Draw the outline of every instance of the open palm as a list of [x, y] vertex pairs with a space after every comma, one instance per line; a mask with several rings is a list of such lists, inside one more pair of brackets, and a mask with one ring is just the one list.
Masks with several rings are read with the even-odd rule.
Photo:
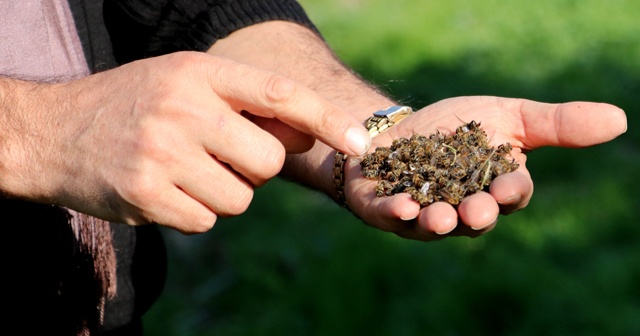
[[379, 146], [389, 146], [395, 138], [408, 137], [416, 133], [427, 135], [438, 131], [452, 133], [460, 124], [474, 120], [482, 125], [494, 147], [508, 141], [513, 147], [512, 156], [520, 164], [520, 168], [514, 172], [500, 176], [491, 183], [488, 193], [483, 191], [467, 197], [456, 207], [443, 202], [437, 202], [423, 208], [407, 194], [399, 194], [389, 197], [377, 198], [374, 191], [376, 182], [363, 177], [360, 170], [359, 157], [350, 157], [345, 166], [345, 192], [349, 208], [370, 225], [406, 238], [428, 241], [450, 236], [477, 236], [490, 230], [495, 226], [499, 213], [506, 214], [522, 209], [528, 204], [533, 192], [533, 182], [525, 165], [527, 152], [543, 146], [555, 146], [573, 148], [590, 146], [609, 141], [626, 131], [626, 117], [623, 111], [616, 107], [608, 104], [585, 102], [574, 102], [559, 104], [540, 103], [528, 100], [483, 96], [472, 96], [447, 99], [425, 107], [407, 118], [403, 122], [374, 138], [372, 148]]

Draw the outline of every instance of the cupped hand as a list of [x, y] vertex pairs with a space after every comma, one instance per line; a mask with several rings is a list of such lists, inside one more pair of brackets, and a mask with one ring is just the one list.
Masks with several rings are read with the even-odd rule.
[[372, 148], [390, 145], [393, 139], [410, 136], [416, 133], [427, 135], [438, 131], [450, 133], [464, 122], [477, 121], [486, 132], [493, 147], [508, 141], [513, 147], [512, 156], [520, 165], [518, 170], [498, 177], [490, 184], [488, 192], [483, 191], [467, 197], [456, 207], [444, 202], [437, 202], [423, 208], [407, 194], [399, 194], [389, 197], [376, 197], [374, 190], [376, 182], [362, 177], [358, 157], [350, 157], [345, 166], [345, 191], [349, 208], [368, 224], [386, 231], [393, 232], [402, 237], [424, 241], [437, 240], [449, 236], [478, 236], [489, 231], [496, 225], [499, 213], [508, 214], [526, 207], [533, 194], [533, 182], [525, 164], [527, 152], [543, 146], [555, 146], [571, 148], [591, 146], [612, 140], [626, 131], [626, 117], [623, 111], [609, 104], [586, 102], [572, 102], [560, 104], [550, 104], [521, 99], [480, 96], [447, 99], [428, 106], [408, 117], [388, 131], [374, 138]]
[[[31, 139], [22, 139], [26, 152], [38, 152], [37, 163], [29, 162], [28, 166], [41, 167], [33, 176], [25, 177], [21, 197], [62, 205], [103, 219], [135, 225], [155, 223], [171, 227], [186, 233], [207, 231], [219, 216], [232, 216], [244, 212], [251, 201], [254, 188], [263, 184], [281, 170], [287, 152], [298, 152], [310, 148], [316, 138], [332, 147], [354, 154], [363, 154], [370, 146], [370, 137], [359, 121], [305, 87], [282, 76], [222, 58], [200, 53], [184, 52], [130, 63], [115, 69], [67, 83], [40, 87], [52, 101], [42, 103], [44, 118], [35, 129], [27, 132], [36, 135]], [[269, 133], [251, 121], [250, 118], [261, 118], [263, 122], [277, 119], [277, 129], [271, 128]]]

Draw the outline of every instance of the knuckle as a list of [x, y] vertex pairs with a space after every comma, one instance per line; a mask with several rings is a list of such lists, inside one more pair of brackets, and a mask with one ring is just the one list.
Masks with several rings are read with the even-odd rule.
[[198, 52], [186, 51], [181, 51], [162, 56], [162, 61], [153, 64], [152, 68], [148, 69], [149, 75], [153, 80], [153, 87], [151, 91], [156, 92], [163, 89], [168, 90], [178, 90], [198, 82], [202, 79], [203, 74], [212, 69], [217, 69], [206, 54]]
[[181, 51], [172, 53], [165, 56], [171, 65], [170, 69], [180, 70], [184, 70], [185, 67], [190, 68], [195, 64], [202, 62], [203, 57], [202, 53], [190, 51]]
[[130, 120], [130, 127], [137, 132], [135, 136], [148, 136], [160, 138], [160, 134], [161, 128], [166, 128], [168, 123], [177, 116], [186, 116], [186, 111], [188, 111], [188, 102], [183, 98], [168, 84], [161, 82], [154, 83], [154, 90], [150, 90], [136, 98], [132, 105]]
[[161, 192], [158, 185], [150, 175], [141, 173], [138, 173], [133, 176], [129, 177], [123, 187], [119, 191], [119, 193], [123, 199], [137, 208], [147, 210], [154, 204], [155, 200], [161, 196]]
[[271, 74], [266, 77], [264, 88], [264, 94], [266, 102], [270, 104], [283, 104], [289, 101], [293, 97], [295, 92], [296, 86], [295, 82], [281, 75], [275, 74]]
[[175, 77], [172, 79], [158, 79], [154, 84], [153, 90], [148, 90], [136, 103], [136, 110], [139, 111], [145, 112], [147, 116], [152, 116], [156, 117], [179, 111], [185, 111], [189, 110], [183, 105], [188, 103], [188, 99], [186, 99], [181, 88], [185, 86], [181, 83], [181, 79]]
[[[134, 154], [138, 162], [138, 174], [143, 175], [152, 170], [151, 165], [157, 164], [163, 166], [171, 165], [175, 160], [175, 153], [171, 145], [168, 140], [161, 137], [155, 132], [149, 130], [145, 131], [141, 131], [136, 140]], [[137, 177], [141, 179], [145, 178]]]
[[336, 117], [335, 112], [328, 107], [321, 107], [318, 111], [317, 115], [318, 121], [314, 125], [314, 131], [317, 134], [322, 132], [326, 130], [338, 130], [342, 127], [336, 123], [337, 118]]

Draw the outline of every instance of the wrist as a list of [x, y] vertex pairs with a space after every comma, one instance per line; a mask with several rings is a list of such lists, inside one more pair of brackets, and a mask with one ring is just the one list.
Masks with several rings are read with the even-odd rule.
[[50, 194], [47, 187], [51, 182], [51, 172], [54, 168], [46, 158], [58, 155], [49, 145], [54, 137], [52, 133], [59, 131], [58, 126], [63, 119], [50, 115], [51, 111], [58, 109], [57, 102], [63, 101], [50, 88], [56, 85], [6, 78], [0, 78], [0, 193], [8, 196], [35, 201], [40, 201], [48, 198]]

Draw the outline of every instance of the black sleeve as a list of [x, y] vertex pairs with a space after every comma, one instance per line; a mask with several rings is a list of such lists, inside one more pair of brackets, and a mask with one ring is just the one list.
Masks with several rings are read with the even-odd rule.
[[105, 0], [104, 7], [105, 23], [109, 31], [116, 57], [121, 64], [137, 59], [183, 50], [205, 51], [217, 40], [225, 37], [234, 31], [253, 24], [271, 20], [284, 20], [299, 23], [315, 30], [315, 28], [300, 5], [293, 0]]

